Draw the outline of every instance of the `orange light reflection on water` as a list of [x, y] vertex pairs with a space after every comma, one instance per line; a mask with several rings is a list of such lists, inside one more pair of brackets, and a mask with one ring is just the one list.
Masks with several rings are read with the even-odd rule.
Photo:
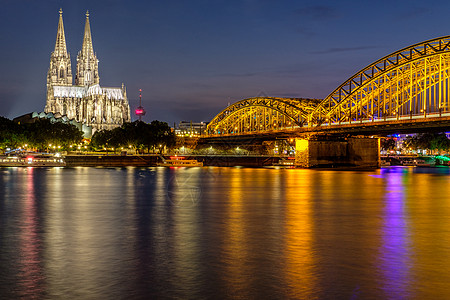
[[312, 197], [311, 186], [311, 173], [306, 170], [292, 170], [295, 172], [290, 172], [286, 179], [289, 192], [286, 195], [286, 240], [285, 244], [286, 252], [286, 269], [285, 271], [287, 283], [290, 289], [288, 290], [289, 298], [296, 299], [312, 299], [316, 298], [314, 292], [316, 283], [315, 266], [312, 245], [312, 234], [313, 230], [312, 226], [311, 203]]
[[244, 300], [249, 293], [248, 284], [248, 277], [245, 273], [247, 270], [245, 263], [248, 254], [246, 247], [246, 237], [243, 219], [244, 219], [243, 212], [243, 200], [244, 202], [243, 183], [247, 172], [243, 169], [232, 169], [232, 172], [235, 173], [230, 183], [230, 188], [228, 212], [228, 223], [225, 227], [227, 232], [224, 233], [226, 236], [225, 240], [223, 257], [227, 271], [229, 275], [227, 282], [230, 286], [227, 288], [235, 295], [240, 295]]

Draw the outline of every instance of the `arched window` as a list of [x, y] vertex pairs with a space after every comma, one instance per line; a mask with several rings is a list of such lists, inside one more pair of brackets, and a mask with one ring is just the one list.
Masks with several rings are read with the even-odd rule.
[[91, 78], [90, 74], [91, 75], [89, 71], [85, 73], [85, 79], [86, 83], [90, 83]]
[[60, 78], [64, 78], [64, 68], [61, 68], [60, 71]]

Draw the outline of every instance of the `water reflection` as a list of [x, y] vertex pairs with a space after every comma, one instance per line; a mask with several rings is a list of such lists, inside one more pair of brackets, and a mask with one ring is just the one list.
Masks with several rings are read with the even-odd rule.
[[228, 290], [230, 290], [230, 295], [241, 295], [243, 299], [248, 298], [250, 290], [248, 286], [250, 282], [247, 278], [249, 277], [248, 270], [249, 266], [244, 263], [247, 261], [248, 250], [246, 246], [247, 240], [245, 229], [244, 202], [249, 200], [248, 195], [244, 195], [243, 187], [246, 179], [246, 172], [241, 171], [245, 169], [231, 169], [230, 192], [227, 200], [229, 204], [227, 208], [227, 216], [225, 220], [225, 226], [224, 249], [222, 255], [222, 259], [225, 270], [225, 274], [230, 274], [226, 281]]
[[200, 194], [200, 177], [201, 168], [184, 168], [173, 174], [173, 179], [168, 179], [174, 184], [168, 188], [168, 194], [169, 200], [173, 206], [174, 224], [174, 272], [177, 276], [175, 278], [179, 293], [182, 298], [196, 298], [201, 296], [199, 293], [202, 271], [201, 265], [202, 261], [201, 254], [202, 250], [200, 244], [199, 234], [202, 230], [201, 225], [198, 205]]
[[21, 252], [20, 253], [20, 277], [18, 281], [19, 285], [20, 285], [21, 297], [35, 297], [38, 295], [43, 295], [45, 279], [41, 264], [42, 264], [41, 257], [41, 241], [39, 229], [39, 218], [37, 210], [37, 205], [36, 192], [34, 186], [34, 169], [32, 167], [21, 170], [25, 172], [26, 187], [26, 191], [23, 203], [23, 212], [22, 221], [20, 225], [20, 232], [19, 236]]
[[403, 182], [405, 177], [400, 173], [386, 174], [386, 182], [385, 203], [383, 216], [382, 237], [382, 244], [380, 250], [380, 264], [379, 266], [382, 278], [381, 286], [385, 294], [385, 298], [392, 298], [396, 299], [403, 298], [409, 298], [412, 286], [410, 285], [411, 279], [410, 269], [411, 263], [410, 243], [408, 229], [409, 228], [405, 202], [406, 200], [405, 194], [408, 188]]
[[176, 298], [180, 299], [227, 298], [321, 299], [394, 298], [436, 299], [450, 296], [447, 285], [450, 280], [450, 274], [444, 266], [450, 263], [450, 178], [447, 171], [410, 168], [393, 168], [372, 172], [354, 172], [307, 170], [282, 170], [219, 168], [191, 168], [179, 169], [157, 168], [103, 168], [31, 169], [0, 169], [0, 294], [7, 299], [35, 297], [40, 298]]
[[288, 297], [294, 299], [314, 299], [318, 298], [317, 290], [317, 268], [314, 256], [313, 241], [313, 234], [314, 230], [312, 220], [313, 219], [311, 208], [314, 198], [311, 190], [313, 177], [305, 170], [300, 170], [297, 172], [292, 172], [286, 177], [288, 192], [286, 196], [286, 279], [289, 287], [288, 292]]

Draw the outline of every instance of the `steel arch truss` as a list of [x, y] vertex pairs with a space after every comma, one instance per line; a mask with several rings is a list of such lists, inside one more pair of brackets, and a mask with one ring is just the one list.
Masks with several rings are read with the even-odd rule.
[[299, 127], [303, 126], [306, 122], [307, 118], [321, 100], [315, 99], [285, 98], [259, 97], [241, 100], [231, 105], [222, 111], [207, 125], [207, 134], [237, 134], [268, 131]]
[[450, 91], [450, 35], [417, 44], [403, 49], [386, 56], [363, 69], [350, 78], [324, 99], [308, 117], [308, 126], [314, 126], [358, 122], [382, 121], [403, 118], [422, 118], [431, 115], [439, 115], [450, 111], [449, 103]]

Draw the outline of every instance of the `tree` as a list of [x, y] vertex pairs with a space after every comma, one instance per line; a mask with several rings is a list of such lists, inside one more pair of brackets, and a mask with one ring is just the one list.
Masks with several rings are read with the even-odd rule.
[[403, 148], [409, 149], [413, 150], [411, 149], [417, 150], [418, 144], [418, 140], [416, 136], [408, 136], [404, 139], [403, 144]]
[[37, 119], [35, 123], [21, 125], [28, 139], [28, 144], [33, 146], [41, 150], [48, 148], [49, 144], [53, 145], [57, 145], [63, 147], [67, 147], [73, 144], [77, 144], [81, 142], [83, 138], [83, 134], [77, 127], [73, 125], [60, 122], [53, 123], [48, 119]]
[[5, 149], [6, 147], [17, 148], [27, 144], [31, 147], [43, 150], [47, 148], [49, 144], [58, 145], [62, 147], [81, 142], [83, 134], [76, 126], [59, 122], [53, 123], [48, 119], [37, 119], [34, 123], [18, 124], [6, 118], [0, 117], [0, 148]]
[[111, 147], [113, 138], [113, 135], [111, 130], [101, 130], [95, 132], [91, 139], [91, 144], [94, 148], [99, 149], [101, 149]]
[[448, 151], [450, 148], [450, 140], [446, 137], [445, 133], [423, 133], [415, 136], [410, 136], [406, 138], [403, 144], [404, 147], [414, 149], [416, 150], [421, 149], [440, 152], [441, 150]]
[[392, 138], [383, 138], [385, 139], [381, 139], [381, 148], [385, 150], [395, 150], [396, 148], [396, 140]]
[[0, 117], [0, 149], [4, 150], [9, 147], [13, 149], [26, 143], [25, 137], [19, 125], [14, 122], [13, 121], [3, 117]]
[[170, 148], [175, 145], [175, 136], [172, 130], [167, 123], [155, 120], [149, 124], [139, 121], [123, 124], [120, 128], [116, 128], [112, 130], [104, 130], [95, 132], [90, 143], [96, 148], [112, 147], [117, 148], [121, 147], [128, 148], [130, 145], [138, 149], [147, 149], [148, 153], [152, 149], [159, 148], [160, 145]]
[[155, 120], [150, 123], [150, 135], [151, 137], [149, 141], [150, 142], [150, 146], [159, 148], [164, 147], [171, 148], [176, 145], [175, 135], [174, 133], [167, 123]]

